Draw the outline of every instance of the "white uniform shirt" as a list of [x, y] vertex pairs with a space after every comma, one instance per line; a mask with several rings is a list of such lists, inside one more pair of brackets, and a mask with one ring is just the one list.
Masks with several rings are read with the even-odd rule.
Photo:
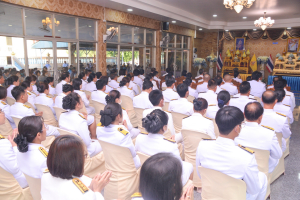
[[126, 76], [122, 75], [117, 78], [117, 82], [123, 81], [121, 80]]
[[[243, 180], [246, 184], [247, 200], [256, 199], [263, 200], [266, 193], [267, 185], [267, 179], [266, 175], [259, 171], [256, 163], [255, 155], [250, 153], [235, 145], [233, 140], [221, 137], [219, 137], [215, 140], [202, 140], [199, 144], [197, 149], [196, 160], [196, 166], [199, 177], [201, 176], [198, 170], [198, 166], [202, 166], [206, 168], [212, 169], [228, 175], [234, 178]], [[256, 198], [259, 194], [260, 198]]]
[[198, 96], [198, 92], [196, 90], [189, 86], [188, 88], [189, 90], [189, 95], [194, 97], [197, 98]]
[[5, 102], [1, 100], [0, 101], [0, 107], [1, 109], [4, 113], [6, 118], [9, 122], [13, 129], [17, 127], [16, 126], [11, 116], [10, 109], [10, 105], [9, 105]]
[[218, 87], [217, 85], [217, 89], [215, 93], [217, 94], [222, 91], [222, 90], [219, 85]]
[[236, 86], [230, 83], [226, 82], [224, 84], [220, 86], [220, 88], [229, 92], [231, 94], [229, 95], [234, 95], [238, 93], [238, 90]]
[[158, 153], [170, 153], [179, 160], [182, 164], [182, 174], [181, 178], [182, 182], [182, 185], [185, 185], [189, 179], [190, 176], [193, 171], [193, 167], [190, 163], [182, 161], [178, 147], [176, 142], [171, 140], [166, 140], [166, 138], [161, 134], [155, 134], [150, 133], [146, 134], [141, 134], [137, 137], [135, 145], [135, 151], [140, 152], [150, 156], [154, 155]]
[[135, 82], [142, 90], [143, 80], [137, 76], [134, 76], [134, 78], [133, 82]]
[[37, 91], [37, 87], [34, 83], [34, 85], [32, 85], [33, 91], [31, 91], [37, 95], [40, 93]]
[[[170, 112], [166, 111], [165, 112], [168, 116], [168, 128], [173, 136], [174, 134], [175, 136], [175, 130], [173, 122], [172, 114]], [[143, 112], [143, 118], [144, 118], [154, 110], [158, 109], [162, 110], [162, 108], [158, 106], [154, 106], [153, 108], [149, 109], [145, 109]]]
[[[73, 183], [72, 179], [68, 180], [55, 177], [54, 177], [49, 173], [44, 173], [41, 180], [41, 196], [43, 200], [51, 200], [55, 199], [60, 200], [58, 199], [65, 200], [104, 200], [104, 199], [100, 192], [93, 192], [90, 188], [86, 193], [82, 193], [80, 189]], [[78, 178], [87, 188], [90, 186], [92, 179], [88, 177], [83, 175], [82, 177], [75, 177], [73, 178]]]
[[123, 86], [116, 89], [122, 94], [120, 95], [124, 95], [130, 97], [132, 99], [133, 99], [135, 95], [134, 96], [134, 91], [126, 86]]
[[199, 75], [196, 77], [194, 78], [197, 79], [201, 77], [202, 79], [201, 80], [203, 81], [203, 75]]
[[63, 80], [57, 84], [56, 87], [56, 94], [59, 95], [61, 93], [63, 93], [62, 89], [63, 85], [68, 84], [65, 80]]
[[49, 86], [49, 94], [54, 96], [56, 93], [55, 87], [50, 85]]
[[208, 106], [206, 113], [206, 117], [210, 118], [215, 119], [216, 115], [216, 114], [220, 108], [219, 108], [217, 104], [212, 104]]
[[294, 109], [296, 105], [295, 101], [295, 97], [293, 92], [288, 91], [285, 89], [284, 89], [286, 93], [287, 94], [285, 95], [290, 97], [292, 102], [291, 106], [292, 110]]
[[88, 100], [86, 95], [84, 91], [80, 90], [75, 90], [73, 91], [80, 95], [85, 106], [88, 113], [86, 114], [91, 114], [95, 113], [95, 109], [94, 108], [89, 106], [89, 100]]
[[208, 105], [215, 104], [217, 104], [217, 95], [214, 91], [210, 90], [209, 90], [205, 93], [199, 93], [198, 97], [196, 98], [203, 98], [207, 100]]
[[249, 82], [251, 87], [251, 91], [250, 94], [256, 97], [257, 97], [261, 98], [264, 91], [266, 91], [265, 85], [261, 82], [259, 82], [255, 80], [250, 80], [252, 81], [247, 81]]
[[55, 117], [56, 115], [56, 113], [54, 109], [53, 110], [54, 103], [53, 99], [49, 96], [44, 93], [42, 93], [37, 97], [36, 98], [36, 104], [40, 104], [48, 106], [52, 111], [54, 115]]
[[233, 80], [235, 80], [237, 82], [242, 83], [243, 81], [243, 80], [236, 77], [237, 78], [233, 78]]
[[86, 86], [88, 82], [85, 80], [81, 79], [82, 81], [82, 89], [81, 87], [82, 90], [86, 90]]
[[140, 92], [142, 93], [138, 95], [133, 98], [133, 107], [140, 108], [144, 109], [153, 108], [153, 104], [150, 102], [149, 97], [149, 93], [144, 91], [142, 92]]
[[47, 169], [47, 157], [45, 157], [43, 153], [39, 150], [39, 146], [40, 147], [44, 148], [48, 153], [48, 149], [47, 149], [40, 144], [30, 143], [28, 143], [28, 151], [24, 153], [20, 152], [17, 152], [17, 163], [19, 163], [20, 170], [25, 174], [34, 178], [41, 178], [45, 169]]
[[[85, 86], [85, 90], [88, 91], [92, 92], [96, 90], [97, 90], [95, 82], [91, 81], [91, 82], [86, 84]], [[83, 90], [82, 88], [81, 90]]]
[[129, 86], [129, 88], [133, 89], [133, 90], [136, 96], [137, 95], [140, 93], [138, 88], [139, 86], [135, 83], [132, 81], [130, 81]]
[[140, 159], [137, 155], [135, 151], [134, 145], [131, 138], [131, 135], [128, 133], [125, 135], [119, 131], [118, 132], [118, 128], [122, 128], [120, 129], [130, 132], [122, 125], [112, 125], [112, 124], [106, 127], [97, 127], [97, 136], [98, 140], [100, 140], [106, 142], [123, 147], [125, 147], [129, 149], [132, 155], [135, 165], [136, 169], [139, 169], [141, 165]]
[[161, 81], [161, 79], [157, 78], [159, 77], [154, 76], [154, 80], [158, 81], [159, 85]]
[[241, 96], [239, 97], [232, 97], [230, 101], [230, 105], [229, 103], [230, 106], [234, 106], [238, 108], [244, 113], [245, 106], [249, 103], [251, 102], [255, 102], [257, 100], [248, 97], [248, 96], [239, 95]]
[[294, 120], [292, 111], [290, 106], [282, 103], [283, 102], [279, 102], [277, 103], [276, 103], [274, 107], [274, 111], [277, 112], [281, 113], [285, 115], [289, 118], [289, 123], [292, 124]]
[[145, 78], [145, 76], [143, 75], [139, 75], [139, 76], [143, 81]]
[[197, 86], [196, 91], [199, 93], [203, 93], [207, 92], [208, 88], [207, 89], [208, 83], [209, 82], [203, 82], [202, 84], [198, 85]]
[[165, 91], [162, 91], [164, 97], [164, 101], [166, 102], [170, 102], [172, 100], [178, 100], [180, 97], [177, 92], [176, 92], [172, 89], [171, 88], [167, 88]]
[[271, 86], [270, 84], [267, 88], [267, 89], [271, 89], [275, 87], [274, 86], [273, 83]]
[[[162, 84], [162, 88], [167, 88], [166, 82], [163, 82]], [[173, 89], [173, 91], [177, 92], [176, 91], [176, 86], [174, 86]], [[176, 81], [175, 80], [175, 82], [176, 82]]]
[[111, 80], [108, 84], [110, 86], [115, 89], [117, 89], [119, 87], [119, 83], [115, 80]]
[[105, 93], [107, 93], [107, 94], [111, 91], [115, 89], [113, 88], [108, 85], [106, 85], [106, 88]]
[[7, 96], [13, 98], [14, 98], [12, 95], [11, 90], [12, 92], [12, 89], [16, 86], [14, 85], [10, 85], [7, 89]]
[[14, 147], [13, 148], [9, 140], [5, 139], [0, 139], [0, 167], [2, 168], [14, 176], [14, 177], [18, 182], [22, 188], [28, 187], [28, 184], [25, 177], [22, 172], [21, 172], [17, 162], [17, 157], [16, 157], [18, 150], [16, 146]]
[[199, 113], [193, 113], [191, 116], [187, 117], [182, 120], [182, 129], [192, 130], [195, 131], [199, 131], [207, 134], [213, 139], [215, 139], [216, 138], [214, 130], [214, 125], [212, 119], [205, 117], [204, 117]]
[[67, 130], [81, 137], [83, 141], [87, 148], [90, 157], [97, 155], [100, 151], [101, 153], [102, 149], [98, 141], [97, 140], [93, 140], [90, 138], [90, 134], [87, 121], [82, 114], [75, 110], [71, 110], [69, 111], [61, 114], [59, 121], [59, 124], [60, 128]]
[[158, 88], [156, 83], [157, 82], [153, 80], [152, 82], [153, 86], [153, 90], [157, 90]]
[[265, 127], [259, 125], [258, 123], [254, 122], [246, 122], [246, 126], [242, 129], [238, 137], [236, 137], [234, 141], [235, 141], [236, 145], [240, 144], [243, 146], [253, 148], [270, 151], [269, 166], [269, 173], [270, 173], [274, 170], [278, 163], [282, 155], [282, 151], [275, 133], [275, 131]]
[[107, 95], [106, 93], [100, 90], [96, 90], [98, 91], [93, 91], [91, 94], [91, 98], [92, 100], [97, 101], [105, 105], [107, 104], [105, 99]]
[[59, 94], [57, 97], [56, 95], [54, 107], [55, 105], [55, 107], [64, 108], [62, 107], [63, 103], [63, 98], [67, 95], [63, 93]]
[[287, 96], [287, 94], [282, 101], [283, 104], [288, 105], [290, 106], [292, 111], [294, 110], [293, 104], [291, 96]]
[[36, 101], [36, 99], [37, 95], [33, 92], [31, 91], [27, 91], [28, 95], [28, 100], [27, 100], [35, 109], [37, 112], [37, 109], [35, 105]]
[[193, 103], [189, 102], [186, 98], [179, 98], [181, 99], [171, 101], [169, 104], [169, 106], [168, 111], [173, 112], [182, 113], [180, 114], [188, 115], [192, 115], [194, 113], [193, 108]]

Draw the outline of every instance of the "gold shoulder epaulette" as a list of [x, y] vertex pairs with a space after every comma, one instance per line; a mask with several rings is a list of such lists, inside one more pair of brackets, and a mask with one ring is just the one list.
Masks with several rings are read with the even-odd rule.
[[230, 97], [233, 98], [240, 98], [238, 97], [232, 96], [234, 97]]
[[103, 126], [101, 122], [100, 122], [96, 125], [99, 127], [104, 127], [104, 124]]
[[210, 120], [214, 120], [211, 118], [209, 118], [205, 116], [203, 117]]
[[78, 90], [82, 92], [84, 91], [82, 90]]
[[50, 87], [54, 88], [56, 87], [52, 86]]
[[27, 91], [27, 94], [30, 95], [31, 95], [31, 93]]
[[45, 95], [47, 96], [45, 97], [52, 98], [51, 96], [47, 95]]
[[79, 116], [86, 120], [86, 118], [81, 114], [79, 114]]
[[261, 125], [261, 126], [270, 130], [274, 131], [274, 128], [267, 126]]
[[290, 95], [285, 95], [288, 96], [292, 96]]
[[81, 181], [77, 178], [73, 178], [72, 182], [73, 182], [82, 193], [85, 193], [89, 191], [88, 187], [84, 186], [86, 185], [81, 182], [83, 181]]
[[30, 106], [23, 104], [23, 106], [29, 109], [30, 108], [32, 108]]
[[217, 140], [215, 139], [207, 138], [204, 138], [201, 140], [210, 141]]
[[148, 134], [147, 132], [141, 132], [141, 134], [145, 135], [149, 135]]
[[0, 140], [3, 139], [5, 139], [5, 137], [0, 134]]
[[122, 107], [123, 110], [127, 110], [126, 109]]
[[134, 193], [131, 197], [133, 198], [136, 197], [142, 197], [142, 194], [139, 192]]
[[171, 139], [165, 138], [163, 139], [173, 143], [175, 143], [177, 142]]
[[171, 112], [167, 110], [162, 110], [165, 112], [171, 113]]
[[49, 169], [46, 169], [42, 172], [45, 173], [49, 173]]
[[208, 106], [216, 106], [216, 104], [211, 104]]
[[38, 148], [41, 153], [47, 158], [48, 154], [48, 152], [42, 147], [40, 147]]
[[118, 131], [124, 135], [125, 137], [129, 132], [124, 129], [120, 128], [118, 128]]
[[127, 88], [130, 90], [132, 90], [132, 88]]
[[3, 105], [7, 105], [5, 102], [1, 101], [1, 102]]
[[255, 153], [255, 152], [250, 149], [239, 144], [238, 146], [242, 149], [252, 154]]
[[185, 119], [189, 117], [191, 116], [187, 116], [182, 119]]
[[292, 106], [285, 104], [284, 104], [283, 105], [290, 107]]
[[287, 116], [281, 113], [276, 112], [277, 114], [282, 116], [285, 117]]
[[171, 99], [171, 101], [178, 100], [176, 99]]

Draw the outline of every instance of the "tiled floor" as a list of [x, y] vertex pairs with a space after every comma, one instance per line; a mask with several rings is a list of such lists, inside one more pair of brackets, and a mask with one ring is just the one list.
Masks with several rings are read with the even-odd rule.
[[[300, 200], [300, 131], [299, 133], [300, 127], [300, 121], [296, 122], [296, 120], [292, 125], [291, 129], [292, 131], [292, 135], [290, 143], [290, 154], [289, 156], [285, 158], [285, 174], [278, 178], [275, 182], [271, 184], [271, 200]], [[201, 200], [201, 194], [194, 192], [194, 199], [197, 200]]]

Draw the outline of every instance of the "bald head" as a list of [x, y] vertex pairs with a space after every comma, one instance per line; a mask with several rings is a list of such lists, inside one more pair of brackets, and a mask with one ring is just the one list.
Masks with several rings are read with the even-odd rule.
[[232, 78], [231, 75], [227, 74], [224, 76], [224, 81], [227, 82], [231, 82]]
[[262, 96], [262, 100], [264, 104], [274, 104], [277, 99], [276, 93], [273, 91], [265, 91]]
[[209, 74], [205, 74], [203, 78], [204, 83], [205, 82], [208, 82], [210, 79], [210, 75]]
[[246, 116], [247, 121], [253, 122], [257, 122], [257, 120], [258, 120], [262, 117], [264, 110], [260, 103], [256, 102], [252, 102], [248, 103], [245, 107], [244, 112], [245, 118]]

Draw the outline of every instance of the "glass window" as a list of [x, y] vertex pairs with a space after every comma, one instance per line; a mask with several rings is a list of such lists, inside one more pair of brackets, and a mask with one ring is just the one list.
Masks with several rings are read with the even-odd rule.
[[184, 50], [185, 49], [189, 48], [188, 42], [188, 38], [190, 37], [184, 36], [183, 45]]
[[121, 32], [121, 39], [120, 41], [121, 43], [125, 43], [132, 44], [132, 27], [130, 26], [122, 25], [120, 26]]
[[118, 25], [108, 24], [107, 27], [107, 31], [106, 33], [108, 36], [107, 42], [116, 42], [116, 43], [118, 42], [119, 34]]
[[144, 49], [143, 47], [135, 47], [134, 50], [134, 62], [135, 68], [139, 66], [142, 68], [143, 68], [143, 65]]
[[92, 20], [80, 18], [78, 20], [78, 27], [79, 39], [84, 40], [96, 40], [95, 30], [95, 26], [96, 26], [95, 20]]
[[14, 34], [23, 35], [22, 16], [21, 12], [21, 8], [12, 6], [9, 6], [5, 4], [0, 4], [0, 31], [1, 33], [5, 33]]
[[144, 31], [145, 29], [137, 27], [134, 27], [134, 44], [144, 44]]
[[183, 70], [187, 70], [187, 66], [188, 62], [187, 63], [188, 57], [188, 50], [184, 50], [183, 53]]
[[146, 29], [146, 45], [153, 45], [154, 47], [155, 43], [155, 39], [154, 37], [155, 35], [155, 31]]
[[175, 34], [169, 33], [169, 38], [170, 38], [169, 42], [168, 47], [175, 48]]
[[174, 67], [175, 61], [174, 63], [175, 59], [174, 57], [175, 55], [175, 50], [170, 50], [169, 48], [168, 53], [168, 67], [172, 67], [170, 68], [174, 69]]
[[79, 42], [79, 73], [85, 70], [86, 69], [90, 69], [93, 71], [95, 70], [96, 54], [96, 43], [86, 42]]
[[53, 26], [52, 19], [52, 15], [49, 13], [45, 12], [41, 12], [30, 10], [25, 10], [26, 22], [26, 34], [29, 35], [34, 36], [51, 37], [52, 35], [52, 24]]
[[153, 62], [154, 62], [156, 61], [153, 61], [155, 52], [156, 49], [153, 47], [149, 47], [151, 48], [146, 48], [146, 69], [145, 67], [147, 73], [146, 74], [150, 73], [151, 71], [152, 66], [153, 68]]
[[166, 73], [165, 70], [166, 72], [166, 62], [167, 58], [166, 60], [167, 51], [166, 53], [167, 49], [162, 49], [161, 54], [161, 73], [162, 75]]
[[116, 44], [109, 44], [108, 42], [106, 50], [106, 59], [107, 71], [107, 75], [110, 76], [110, 74], [113, 69], [117, 69], [117, 65], [118, 49], [118, 45]]
[[130, 46], [121, 46], [120, 49], [120, 67], [125, 68], [123, 67], [127, 68], [127, 72], [133, 72], [132, 63], [132, 47]]
[[177, 50], [176, 53], [176, 64], [175, 77], [180, 77], [181, 75], [182, 65], [181, 67], [182, 56], [182, 52], [181, 50]]
[[[54, 22], [56, 25], [55, 30], [55, 34], [56, 38], [63, 38], [76, 39], [76, 34], [75, 19], [74, 17], [70, 17], [62, 15], [55, 15]], [[80, 31], [80, 28], [79, 29]]]
[[67, 70], [68, 70], [71, 76], [71, 80], [73, 80], [76, 76], [77, 78], [77, 64], [76, 45], [78, 43], [57, 42], [57, 67], [59, 72], [61, 72]]
[[182, 48], [182, 36], [181, 35], [177, 35], [176, 42], [176, 48]]

